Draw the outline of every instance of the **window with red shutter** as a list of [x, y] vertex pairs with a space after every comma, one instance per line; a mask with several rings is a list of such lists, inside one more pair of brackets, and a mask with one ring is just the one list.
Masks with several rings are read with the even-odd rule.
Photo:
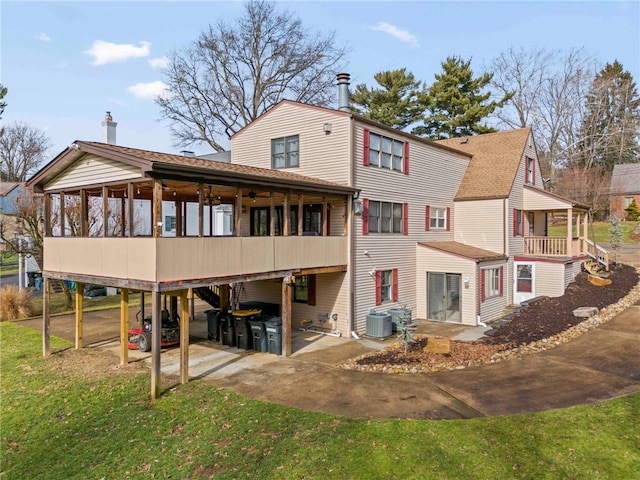
[[427, 205], [425, 207], [425, 231], [429, 231], [430, 229], [430, 207], [431, 206]]
[[362, 219], [362, 234], [364, 235], [368, 235], [369, 231], [369, 200], [367, 199], [363, 199], [362, 202], [363, 206]]
[[375, 273], [375, 296], [376, 306], [381, 304], [382, 302], [382, 271], [378, 270]]
[[403, 235], [408, 235], [409, 231], [408, 222], [408, 214], [409, 210], [408, 203], [404, 203], [403, 206]]
[[397, 302], [399, 297], [398, 278], [398, 270], [397, 268], [392, 270], [392, 301]]
[[486, 270], [485, 269], [481, 269], [480, 274], [480, 281], [481, 279], [480, 290], [481, 302], [484, 302], [486, 297], [485, 290], [485, 285], [486, 281], [485, 278], [486, 274]]
[[450, 219], [450, 207], [447, 207], [446, 212], [446, 230], [449, 231], [450, 231], [450, 224], [451, 226]]
[[406, 175], [410, 174], [409, 173], [409, 142], [405, 142], [404, 144], [404, 148], [403, 169], [403, 173]]
[[504, 289], [504, 267], [501, 266], [499, 270], [499, 294], [502, 298], [503, 295]]

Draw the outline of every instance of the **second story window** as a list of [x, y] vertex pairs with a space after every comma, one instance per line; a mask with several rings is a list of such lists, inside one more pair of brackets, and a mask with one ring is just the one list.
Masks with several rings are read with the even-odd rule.
[[404, 219], [406, 215], [406, 209], [403, 204], [397, 203], [374, 201], [368, 201], [368, 229], [366, 233], [403, 233]]
[[535, 185], [535, 161], [534, 159], [529, 157], [525, 157], [525, 169], [526, 167], [525, 176], [525, 183], [531, 184]]
[[370, 132], [369, 155], [369, 164], [373, 166], [399, 171], [403, 171], [403, 155], [404, 143], [393, 139], [376, 134]]
[[295, 136], [283, 137], [271, 140], [272, 167], [274, 169], [279, 169], [297, 167], [299, 166], [299, 138], [296, 134]]

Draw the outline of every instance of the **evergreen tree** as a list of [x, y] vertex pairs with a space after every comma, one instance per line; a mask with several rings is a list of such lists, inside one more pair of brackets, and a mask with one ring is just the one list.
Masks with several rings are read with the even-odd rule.
[[627, 218], [630, 221], [636, 221], [640, 220], [640, 209], [636, 203], [635, 199], [634, 198], [629, 206], [625, 209]]
[[495, 110], [501, 107], [513, 96], [510, 92], [498, 101], [489, 101], [491, 94], [481, 92], [491, 81], [493, 74], [487, 73], [475, 78], [470, 65], [472, 60], [464, 61], [459, 57], [449, 57], [442, 63], [443, 73], [434, 75], [436, 80], [428, 89], [427, 111], [424, 117], [424, 124], [415, 128], [412, 133], [434, 139], [443, 139], [492, 132], [496, 130], [480, 122]]
[[[2, 117], [2, 115], [6, 106], [7, 106], [6, 102], [2, 101], [7, 93], [7, 88], [0, 84], [0, 120]], [[0, 127], [0, 137], [3, 135], [4, 131], [4, 127]]]
[[357, 85], [354, 92], [351, 96], [351, 103], [353, 112], [370, 119], [401, 130], [419, 120], [425, 109], [426, 93], [424, 83], [416, 80], [413, 74], [404, 68], [395, 70], [378, 72], [373, 77], [381, 88], [369, 88], [364, 84]]
[[615, 164], [640, 162], [640, 147], [638, 143], [640, 136], [640, 99], [632, 75], [623, 69], [621, 62], [616, 61], [612, 64], [607, 64], [596, 76], [586, 97], [586, 114], [582, 122], [579, 163], [584, 167], [599, 166], [606, 171], [612, 171]]

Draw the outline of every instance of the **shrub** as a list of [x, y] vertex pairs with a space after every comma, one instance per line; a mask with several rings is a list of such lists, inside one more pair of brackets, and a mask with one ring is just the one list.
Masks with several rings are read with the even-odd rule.
[[626, 216], [629, 221], [636, 221], [640, 220], [640, 209], [636, 203], [635, 198], [625, 210], [626, 212]]
[[5, 285], [0, 291], [0, 321], [14, 320], [28, 317], [32, 310], [32, 300], [28, 290], [26, 289], [19, 290], [17, 286], [13, 285]]

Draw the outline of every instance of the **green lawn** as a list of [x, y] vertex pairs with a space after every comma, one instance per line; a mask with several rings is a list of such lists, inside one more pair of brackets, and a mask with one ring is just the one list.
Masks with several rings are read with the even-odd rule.
[[[150, 376], [147, 370], [127, 373], [109, 367], [103, 375], [87, 375], [74, 369], [73, 365], [94, 365], [101, 352], [91, 349], [64, 352], [70, 358], [63, 363], [61, 352], [48, 359], [41, 358], [41, 333], [6, 321], [0, 325], [1, 395], [1, 477], [5, 479], [121, 479], [154, 478], [193, 479], [201, 478], [328, 479], [547, 479], [568, 478], [591, 479], [625, 479], [640, 478], [640, 393], [600, 404], [538, 414], [457, 421], [358, 420], [302, 411], [248, 399], [198, 381], [166, 390], [154, 404], [149, 401]], [[52, 337], [52, 347], [56, 353], [72, 345]]]
[[[590, 227], [588, 233], [588, 238], [593, 240], [594, 236], [597, 244], [609, 244], [609, 229], [611, 225], [609, 222], [594, 222]], [[634, 240], [628, 237], [639, 222], [621, 222], [623, 233], [623, 238], [622, 243], [636, 244], [640, 243], [640, 240]], [[566, 225], [552, 225], [548, 227], [548, 236], [566, 236], [567, 229]]]
[[[121, 295], [110, 295], [108, 296], [92, 297], [83, 299], [83, 311], [87, 312], [115, 308], [120, 308]], [[66, 299], [63, 293], [51, 294], [50, 309], [50, 313], [55, 314], [74, 313], [74, 307], [66, 308]], [[32, 317], [38, 317], [42, 316], [42, 295], [38, 295], [33, 298], [33, 302]], [[129, 296], [129, 307], [139, 306], [141, 297], [140, 293], [131, 293]], [[151, 296], [149, 293], [145, 298], [145, 305], [150, 305]], [[73, 298], [75, 298], [75, 293], [73, 293]]]

